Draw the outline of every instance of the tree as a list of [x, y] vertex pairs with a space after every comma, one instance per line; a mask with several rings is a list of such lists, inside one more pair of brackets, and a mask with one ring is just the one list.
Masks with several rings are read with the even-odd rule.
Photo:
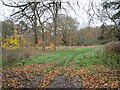
[[[114, 28], [113, 30], [116, 32], [116, 31], [119, 33], [116, 33], [116, 37], [117, 37], [120, 42], [120, 9], [119, 11], [120, 7], [120, 1], [118, 0], [106, 0], [100, 1], [102, 2], [98, 4], [93, 1], [95, 0], [90, 0], [88, 8], [88, 10], [86, 10], [87, 13], [89, 17], [89, 26], [91, 23], [95, 25], [98, 21], [100, 21], [100, 23], [104, 24], [106, 27], [111, 24], [112, 26], [113, 24]], [[97, 22], [95, 22], [96, 20]]]
[[28, 28], [28, 25], [23, 21], [20, 21], [18, 25], [19, 28], [17, 29], [21, 31], [19, 32], [23, 34]]
[[14, 28], [14, 24], [13, 21], [9, 20], [5, 20], [7, 21], [3, 21], [1, 22], [2, 26], [2, 37], [5, 38], [9, 37], [13, 32]]
[[51, 1], [53, 2], [46, 4], [48, 5], [43, 4], [43, 6], [45, 6], [49, 11], [50, 9], [50, 11], [52, 14], [52, 19], [54, 24], [53, 25], [54, 30], [53, 35], [53, 39], [52, 40], [55, 46], [55, 50], [56, 48], [56, 38], [57, 32], [56, 34], [57, 30], [57, 26], [58, 14], [60, 12], [58, 12], [61, 8], [61, 2], [55, 1]]
[[12, 49], [16, 49], [22, 47], [20, 46], [26, 44], [26, 39], [22, 37], [20, 36], [22, 35], [20, 35], [18, 30], [14, 30], [14, 33], [10, 36], [6, 38], [3, 38], [3, 42], [2, 45], [3, 43], [2, 48]]
[[[45, 24], [44, 22], [46, 21], [50, 18], [52, 18], [52, 22], [54, 23], [53, 26], [53, 30], [52, 41], [56, 47], [56, 38], [57, 40], [56, 36], [57, 38], [58, 23], [57, 25], [58, 20], [59, 10], [61, 9], [65, 11], [67, 14], [67, 8], [65, 8], [63, 4], [65, 3], [68, 4], [71, 9], [76, 13], [72, 6], [71, 6], [70, 2], [63, 2], [55, 0], [46, 1], [34, 2], [33, 2], [17, 3], [12, 1], [12, 3], [7, 4], [2, 0], [2, 1], [5, 6], [17, 8], [18, 9], [13, 11], [16, 11], [10, 16], [14, 16], [16, 18], [16, 22], [17, 21], [22, 19], [29, 24], [29, 27], [33, 27], [32, 28], [34, 32], [34, 40], [35, 46], [38, 42], [38, 30], [37, 30], [38, 28], [36, 27], [40, 26], [42, 33], [42, 39], [44, 42], [45, 38], [44, 34], [45, 30], [44, 31], [45, 27], [46, 22]], [[73, 44], [70, 42], [74, 41], [71, 37], [73, 35], [69, 35], [70, 39], [71, 38], [69, 42], [71, 43], [68, 44], [72, 45]], [[47, 19], [44, 21], [41, 19], [46, 14], [49, 16], [45, 18]], [[77, 5], [79, 5], [78, 2], [77, 0]], [[73, 32], [68, 32], [71, 33]], [[43, 47], [44, 49], [44, 44]], [[74, 34], [73, 36], [75, 36]]]
[[[56, 1], [52, 1], [48, 2], [47, 3], [43, 1], [39, 2], [27, 2], [21, 5], [22, 4], [18, 4], [14, 2], [13, 3], [17, 5], [14, 5], [10, 3], [11, 4], [6, 4], [6, 3], [2, 1], [5, 6], [7, 6], [16, 8], [20, 9], [18, 11], [13, 13], [12, 16], [16, 15], [17, 19], [26, 18], [27, 21], [28, 19], [31, 24], [34, 31], [35, 42], [35, 46], [38, 42], [38, 37], [37, 32], [36, 28], [37, 30], [37, 25], [40, 24], [42, 29], [43, 34], [42, 35], [44, 41], [44, 36], [43, 21], [42, 23], [40, 19], [41, 17], [44, 13], [44, 12], [49, 10], [52, 14], [54, 25], [54, 35], [53, 40], [55, 44], [56, 31], [57, 29], [57, 24], [58, 10], [60, 9], [61, 3], [60, 1], [60, 3]], [[36, 19], [39, 18], [38, 20]]]
[[[102, 5], [104, 10], [105, 10], [108, 17], [114, 24], [114, 29], [118, 31], [118, 35], [117, 33], [116, 36], [120, 42], [120, 9], [119, 11], [120, 7], [120, 1], [116, 1], [118, 0], [114, 1], [107, 1], [103, 2], [103, 4]], [[112, 12], [112, 13], [111, 14], [111, 12]]]
[[69, 16], [63, 15], [61, 17], [60, 15], [58, 19], [59, 21], [58, 22], [59, 26], [58, 27], [61, 32], [62, 40], [63, 41], [63, 45], [66, 45], [69, 46], [67, 45], [71, 46], [75, 44], [75, 42], [74, 42], [76, 38], [76, 35], [75, 35], [78, 28], [79, 22], [78, 24], [77, 20]]
[[104, 23], [101, 27], [101, 31], [99, 35], [98, 36], [98, 40], [99, 40], [101, 44], [105, 44], [109, 42], [116, 41], [117, 41], [116, 35], [117, 31], [115, 30], [114, 29], [115, 26], [113, 25], [105, 26]]
[[[58, 26], [56, 27], [58, 27], [56, 32], [57, 36], [56, 34], [56, 41], [58, 37], [60, 39], [61, 39], [62, 42], [61, 42], [63, 45], [70, 46], [75, 44], [75, 41], [77, 29], [79, 24], [76, 19], [73, 18], [69, 16], [63, 15], [59, 15], [57, 24]], [[50, 31], [51, 35], [53, 35], [54, 31], [54, 22], [51, 23], [50, 24], [49, 22], [48, 27]]]
[[[118, 0], [114, 1], [107, 1], [103, 2], [103, 7], [106, 11], [109, 19], [113, 22], [114, 22], [115, 25], [117, 30], [120, 31], [120, 21], [119, 23], [120, 17], [120, 10], [119, 12], [120, 6], [120, 1], [116, 1]], [[107, 10], [110, 10], [114, 12], [112, 13], [111, 13]]]

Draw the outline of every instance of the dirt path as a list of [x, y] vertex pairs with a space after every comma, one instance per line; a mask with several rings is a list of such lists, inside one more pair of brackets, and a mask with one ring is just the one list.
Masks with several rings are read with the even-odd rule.
[[[120, 77], [120, 70], [103, 71], [103, 70], [98, 72], [94, 74], [91, 74], [91, 72], [87, 71], [86, 68], [82, 67], [81, 66], [79, 70], [73, 70], [72, 68], [72, 64], [74, 60], [74, 56], [67, 67], [62, 66], [64, 67], [54, 67], [54, 70], [50, 71], [46, 73], [44, 73], [44, 70], [48, 67], [52, 66], [56, 63], [55, 61], [45, 64], [38, 64], [34, 63], [23, 66], [21, 66], [13, 68], [6, 69], [2, 71], [3, 73], [3, 88], [7, 88], [11, 87], [16, 88], [84, 88], [118, 88], [119, 86], [119, 78], [117, 77]], [[60, 68], [63, 68], [64, 70], [65, 71], [61, 74], [59, 74]], [[95, 65], [95, 66], [93, 69], [95, 68], [99, 70], [100, 70], [99, 65]]]
[[78, 76], [71, 77], [66, 75], [56, 75], [53, 81], [52, 83], [51, 81], [51, 85], [50, 83], [49, 88], [82, 88], [82, 79]]
[[[66, 86], [68, 88], [81, 88], [82, 86], [81, 80], [82, 80], [81, 78], [77, 76], [72, 76], [72, 78], [70, 74], [70, 76], [67, 74], [71, 72], [67, 72], [62, 75], [59, 75], [59, 71], [60, 67], [54, 67], [55, 69], [46, 73], [44, 73], [45, 68], [51, 66], [55, 64], [55, 62], [51, 62], [47, 64], [38, 64], [34, 63], [23, 66], [15, 67], [16, 68], [11, 68], [3, 70], [3, 88], [13, 87], [14, 88], [37, 88], [35, 87], [42, 88], [61, 88]], [[72, 60], [69, 65], [71, 67], [73, 61], [74, 61], [73, 57]]]
[[65, 69], [65, 73], [64, 73], [60, 75], [61, 74], [56, 74], [54, 78], [51, 83], [50, 83], [48, 87], [51, 88], [82, 88], [82, 80], [80, 76], [79, 75], [75, 75], [71, 72], [73, 72], [72, 68], [72, 64], [74, 60], [74, 57], [73, 57], [68, 66], [69, 67], [61, 67]]
[[[69, 72], [67, 72], [71, 70], [70, 69], [64, 73], [60, 75], [58, 72], [59, 71], [59, 67], [56, 67], [55, 69], [45, 74], [41, 72], [37, 72], [37, 70], [36, 69], [36, 73], [31, 72], [31, 70], [26, 71], [25, 69], [25, 73], [23, 68], [19, 69], [15, 69], [7, 71], [3, 71], [3, 88], [7, 88], [11, 87], [16, 88], [48, 88], [83, 88], [81, 87], [88, 88], [118, 88], [119, 82], [120, 70], [106, 71], [102, 71], [95, 74], [90, 74], [89, 71], [88, 73], [84, 67], [81, 67], [80, 70], [76, 70]], [[49, 65], [53, 65], [51, 64], [46, 64]], [[78, 75], [82, 75], [82, 79], [81, 76]], [[27, 66], [24, 67], [28, 67], [28, 64]], [[39, 68], [39, 65], [38, 66]]]
[[46, 69], [46, 68], [51, 66], [56, 63], [54, 61], [46, 64], [38, 64], [34, 63], [23, 66], [21, 66], [13, 68], [6, 69], [2, 71], [3, 75], [2, 77], [3, 81], [3, 88], [13, 87], [16, 88], [21, 88], [25, 87], [29, 88], [36, 87], [40, 84], [39, 83], [42, 79], [44, 75], [44, 71], [43, 73], [44, 69]]

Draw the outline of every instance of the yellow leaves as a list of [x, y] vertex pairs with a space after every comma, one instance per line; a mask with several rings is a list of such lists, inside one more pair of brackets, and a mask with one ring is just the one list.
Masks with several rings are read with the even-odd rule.
[[10, 40], [10, 43], [13, 44], [14, 44], [14, 40]]
[[14, 33], [15, 35], [18, 34], [18, 30], [14, 30]]
[[23, 44], [26, 44], [27, 43], [26, 38], [22, 38], [21, 40]]
[[10, 37], [3, 39], [2, 48], [13, 49], [21, 48], [20, 47], [21, 45], [25, 45], [27, 43], [26, 38], [23, 37], [23, 35], [18, 35], [19, 31], [18, 33], [18, 30], [14, 30], [13, 36], [12, 34]]
[[12, 37], [8, 38], [4, 41], [7, 41], [3, 43], [3, 48], [10, 48], [8, 49], [12, 48], [10, 49], [15, 49], [20, 47], [19, 42], [20, 41], [16, 38], [14, 38], [11, 36]]
[[52, 43], [50, 43], [50, 50], [53, 51], [55, 50], [55, 45]]
[[11, 39], [9, 40], [10, 44], [14, 45], [18, 45], [19, 43], [20, 42], [16, 39]]

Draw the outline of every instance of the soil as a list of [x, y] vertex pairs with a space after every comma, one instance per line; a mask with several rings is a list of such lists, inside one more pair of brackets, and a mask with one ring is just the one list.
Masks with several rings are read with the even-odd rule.
[[82, 88], [82, 80], [79, 76], [69, 77], [71, 76], [61, 75], [56, 75], [53, 81], [52, 83], [51, 81], [51, 85], [50, 83], [49, 88]]

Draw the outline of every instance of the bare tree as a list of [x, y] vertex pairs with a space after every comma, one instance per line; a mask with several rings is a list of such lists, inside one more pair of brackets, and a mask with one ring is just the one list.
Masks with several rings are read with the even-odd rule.
[[96, 4], [95, 1], [96, 0], [90, 0], [89, 4], [88, 5], [88, 9], [86, 10], [83, 8], [86, 12], [88, 14], [89, 20], [89, 25], [92, 24], [96, 25], [94, 24], [98, 22], [99, 22], [106, 26], [110, 24], [113, 25], [114, 23], [114, 30], [118, 31], [119, 34], [116, 34], [116, 36], [118, 39], [119, 41], [120, 39], [120, 21], [119, 23], [120, 19], [119, 15], [120, 11], [119, 13], [120, 4], [120, 1], [115, 0], [117, 1], [109, 1], [111, 0], [106, 1], [102, 1]]
[[[58, 12], [61, 7], [61, 2], [54, 2], [50, 3], [46, 5], [43, 3], [43, 7], [44, 6], [49, 9], [52, 14], [53, 24], [54, 22], [54, 28], [53, 39], [52, 39], [55, 46], [56, 46], [56, 38], [57, 32], [56, 34], [57, 28], [57, 22], [58, 16]], [[56, 48], [55, 47], [55, 49], [56, 49]]]
[[[45, 41], [44, 31], [45, 27], [44, 25], [51, 17], [52, 19], [52, 20], [54, 24], [53, 24], [54, 26], [53, 27], [54, 29], [52, 42], [53, 42], [56, 47], [56, 42], [57, 30], [58, 24], [57, 26], [59, 11], [60, 9], [64, 10], [66, 13], [67, 15], [67, 11], [68, 13], [66, 6], [65, 8], [63, 4], [65, 3], [68, 4], [71, 9], [76, 13], [74, 14], [77, 14], [73, 7], [72, 6], [69, 2], [64, 2], [53, 0], [50, 1], [46, 1], [36, 2], [27, 2], [20, 4], [19, 4], [15, 2], [7, 4], [3, 1], [2, 1], [4, 5], [10, 7], [17, 8], [17, 11], [13, 11], [15, 12], [10, 16], [14, 16], [16, 19], [16, 21], [21, 19], [22, 18], [28, 22], [29, 22], [33, 29], [34, 33], [34, 40], [35, 46], [38, 42], [38, 39], [37, 26], [41, 25], [39, 26], [41, 26], [42, 34], [42, 40]], [[47, 13], [51, 13], [50, 14], [47, 18], [46, 16], [46, 20], [42, 20], [43, 16]], [[77, 4], [80, 8], [80, 6], [79, 4], [77, 0]], [[43, 44], [43, 47], [45, 50], [44, 46]]]

